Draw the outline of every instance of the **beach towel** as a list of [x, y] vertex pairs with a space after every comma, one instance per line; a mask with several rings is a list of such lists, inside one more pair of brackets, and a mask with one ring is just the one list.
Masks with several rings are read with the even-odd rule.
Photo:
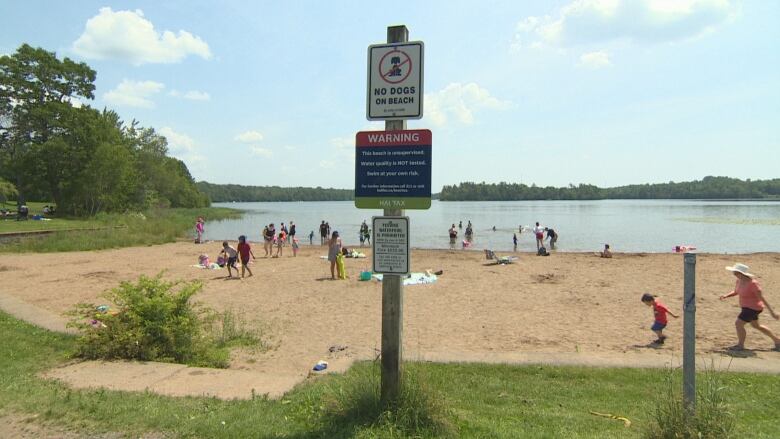
[[[438, 280], [436, 274], [420, 273], [414, 272], [416, 273], [411, 273], [403, 279], [403, 285], [409, 285], [430, 284], [434, 283]], [[374, 274], [373, 276], [376, 280], [381, 282], [383, 278], [383, 274]]]
[[192, 267], [197, 268], [204, 269], [208, 269], [217, 270], [223, 268], [218, 265], [219, 264], [213, 263], [211, 263], [208, 267], [206, 266], [201, 265], [197, 264], [196, 265], [192, 265]]
[[336, 265], [339, 279], [346, 279], [347, 277], [345, 269], [344, 260], [344, 256], [340, 253], [339, 253], [336, 258]]

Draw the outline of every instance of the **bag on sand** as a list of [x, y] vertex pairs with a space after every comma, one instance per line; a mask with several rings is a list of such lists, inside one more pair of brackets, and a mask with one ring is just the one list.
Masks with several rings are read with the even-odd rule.
[[548, 256], [551, 254], [549, 254], [544, 246], [541, 246], [537, 251], [537, 256]]

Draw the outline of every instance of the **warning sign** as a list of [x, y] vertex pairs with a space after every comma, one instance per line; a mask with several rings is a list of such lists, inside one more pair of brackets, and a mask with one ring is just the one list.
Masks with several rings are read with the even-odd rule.
[[374, 244], [373, 247], [373, 270], [375, 273], [404, 275], [409, 273], [410, 269], [409, 260], [409, 217], [373, 217], [372, 220]]
[[367, 116], [368, 120], [418, 119], [422, 117], [423, 109], [423, 59], [424, 45], [420, 41], [390, 44], [372, 45], [368, 47], [368, 65]]

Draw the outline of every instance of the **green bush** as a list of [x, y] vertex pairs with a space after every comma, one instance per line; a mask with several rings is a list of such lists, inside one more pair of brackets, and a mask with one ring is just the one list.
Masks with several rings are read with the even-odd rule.
[[116, 308], [106, 310], [93, 304], [79, 304], [70, 314], [72, 318], [70, 325], [80, 330], [76, 355], [88, 359], [122, 359], [171, 362], [210, 367], [227, 367], [229, 360], [228, 346], [257, 343], [259, 339], [246, 335], [252, 333], [240, 327], [236, 328], [235, 322], [230, 323], [231, 334], [220, 333], [215, 337], [211, 330], [215, 321], [225, 321], [227, 313], [221, 316], [191, 300], [203, 287], [199, 282], [165, 282], [160, 274], [155, 277], [141, 276], [137, 283], [123, 282], [118, 287], [106, 292], [103, 296]]
[[384, 403], [381, 399], [380, 391], [381, 379], [378, 362], [369, 367], [352, 369], [348, 380], [334, 380], [324, 395], [324, 411], [320, 421], [325, 431], [329, 431], [333, 436], [346, 435], [357, 438], [373, 437], [376, 430], [383, 431], [383, 437], [401, 438], [412, 437], [457, 437], [457, 429], [452, 420], [453, 415], [447, 407], [443, 395], [432, 387], [423, 372], [424, 369], [412, 363], [405, 364], [400, 395], [396, 402]]
[[735, 421], [725, 398], [727, 389], [723, 384], [721, 379], [711, 367], [703, 373], [697, 373], [697, 386], [695, 412], [693, 416], [688, 416], [681, 394], [681, 381], [678, 374], [669, 373], [664, 384], [665, 389], [660, 389], [658, 394], [662, 395], [656, 403], [653, 419], [646, 433], [647, 439], [726, 439], [732, 436]]

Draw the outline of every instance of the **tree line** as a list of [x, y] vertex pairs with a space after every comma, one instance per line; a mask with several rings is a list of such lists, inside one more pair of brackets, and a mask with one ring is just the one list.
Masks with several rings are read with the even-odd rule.
[[736, 178], [707, 176], [701, 180], [675, 183], [639, 184], [607, 188], [602, 188], [588, 184], [570, 185], [566, 187], [541, 187], [516, 183], [477, 183], [469, 182], [443, 187], [438, 199], [445, 201], [487, 201], [542, 200], [590, 200], [613, 199], [780, 199], [780, 179], [762, 180], [741, 180]]
[[350, 189], [337, 189], [317, 187], [316, 188], [298, 187], [260, 186], [245, 186], [233, 184], [215, 184], [201, 181], [196, 184], [199, 190], [206, 194], [214, 202], [265, 202], [288, 201], [345, 201], [354, 199], [354, 191]]
[[154, 207], [202, 207], [210, 205], [208, 197], [199, 191], [185, 164], [179, 160], [168, 156], [167, 140], [152, 128], [141, 127], [136, 120], [125, 124], [114, 111], [107, 109], [100, 111], [84, 103], [94, 98], [96, 72], [85, 63], [76, 63], [68, 58], [58, 59], [55, 53], [24, 44], [13, 54], [0, 57], [0, 183], [3, 179], [13, 184], [13, 192], [6, 186], [5, 193], [14, 195], [19, 203], [29, 200], [50, 200], [56, 204], [58, 211], [74, 215], [93, 215], [97, 213]]

